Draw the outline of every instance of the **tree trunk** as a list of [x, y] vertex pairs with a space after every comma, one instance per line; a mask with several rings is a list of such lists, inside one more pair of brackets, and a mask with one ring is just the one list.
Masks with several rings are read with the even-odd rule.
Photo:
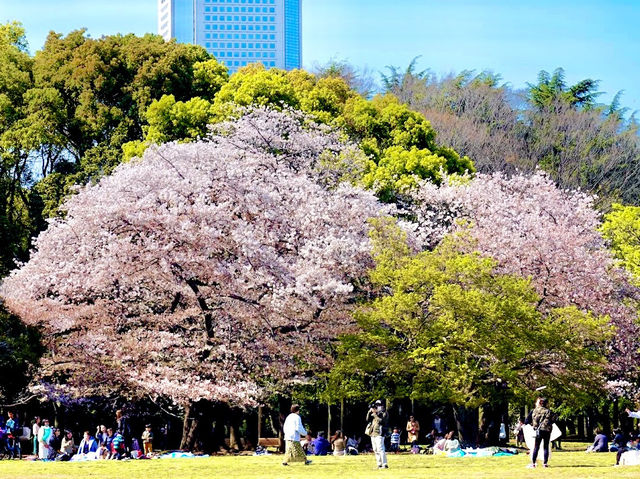
[[219, 408], [206, 401], [189, 402], [185, 407], [182, 432], [182, 436], [180, 444], [180, 449], [189, 451], [193, 451], [197, 450], [205, 452], [211, 452], [211, 448], [213, 444], [211, 427], [213, 423], [212, 414]]
[[602, 406], [601, 420], [602, 428], [602, 433], [609, 437], [611, 434], [611, 426], [610, 415], [609, 404], [607, 403]]
[[242, 415], [241, 411], [237, 408], [232, 408], [229, 417], [229, 445], [230, 449], [238, 450], [242, 450], [243, 447], [240, 436], [240, 424], [242, 419]]
[[199, 423], [199, 420], [197, 416], [197, 408], [196, 403], [190, 402], [185, 406], [184, 411], [183, 429], [181, 442], [180, 445], [180, 449], [191, 451], [195, 449], [196, 441], [196, 434]]
[[578, 415], [577, 420], [577, 436], [581, 439], [585, 438], [584, 437], [585, 425], [584, 416], [582, 413]]
[[456, 426], [460, 440], [460, 442], [466, 445], [475, 445], [477, 441], [478, 431], [478, 409], [470, 409], [462, 407], [453, 406], [453, 415], [456, 422]]

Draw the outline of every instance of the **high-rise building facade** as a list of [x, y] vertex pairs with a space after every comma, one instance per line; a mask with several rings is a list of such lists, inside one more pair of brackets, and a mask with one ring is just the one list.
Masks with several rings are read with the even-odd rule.
[[158, 32], [167, 40], [174, 38], [179, 42], [197, 44], [204, 47], [233, 72], [239, 68], [250, 63], [261, 62], [267, 67], [274, 67], [288, 69], [300, 68], [302, 63], [301, 42], [301, 0], [158, 0]]

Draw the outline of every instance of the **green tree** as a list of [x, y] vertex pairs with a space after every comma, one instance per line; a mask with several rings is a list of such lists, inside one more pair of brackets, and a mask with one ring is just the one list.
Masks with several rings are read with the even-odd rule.
[[374, 190], [385, 201], [394, 201], [406, 190], [413, 187], [421, 180], [441, 181], [441, 173], [473, 173], [475, 169], [470, 159], [459, 155], [451, 148], [440, 146], [435, 142], [435, 132], [424, 116], [402, 104], [392, 95], [378, 96], [369, 101], [351, 89], [342, 77], [331, 75], [318, 77], [301, 70], [286, 71], [275, 69], [266, 70], [262, 64], [253, 64], [241, 69], [222, 86], [212, 102], [201, 97], [183, 103], [170, 95], [153, 102], [145, 114], [148, 124], [145, 141], [129, 143], [125, 148], [127, 157], [141, 154], [148, 144], [169, 141], [189, 141], [206, 135], [207, 125], [232, 118], [240, 107], [255, 105], [298, 109], [308, 114], [315, 121], [343, 129], [352, 140], [358, 143], [365, 154], [370, 158], [362, 178], [353, 179]]
[[3, 403], [7, 403], [15, 399], [26, 387], [31, 377], [32, 369], [38, 366], [40, 357], [44, 351], [41, 342], [41, 337], [39, 331], [22, 323], [18, 317], [7, 312], [4, 306], [0, 303], [0, 399]]
[[495, 260], [473, 253], [463, 253], [469, 242], [465, 235], [448, 238], [432, 252], [412, 253], [406, 241], [406, 235], [390, 222], [378, 221], [372, 235], [376, 264], [370, 278], [379, 293], [378, 297], [361, 307], [355, 315], [360, 330], [341, 338], [338, 360], [330, 380], [336, 396], [347, 395], [365, 397], [409, 397], [448, 403], [471, 408], [506, 400], [526, 401], [538, 385], [548, 385], [550, 394], [576, 405], [587, 403], [591, 395], [603, 387], [605, 340], [612, 334], [606, 317], [596, 317], [572, 307], [544, 311], [539, 307], [540, 299], [527, 279], [498, 273]]
[[[34, 85], [25, 95], [25, 118], [14, 129], [12, 138], [40, 164], [44, 185], [38, 188], [43, 200], [47, 214], [55, 213], [58, 205], [74, 185], [93, 181], [110, 172], [122, 161], [122, 146], [129, 141], [142, 140], [146, 126], [145, 112], [152, 102], [166, 94], [172, 94], [177, 101], [186, 101], [197, 95], [211, 100], [227, 78], [226, 68], [218, 63], [201, 47], [166, 42], [159, 36], [114, 35], [96, 39], [88, 38], [83, 29], [65, 35], [50, 33], [43, 49], [36, 54], [33, 67]], [[57, 196], [46, 196], [55, 191]], [[52, 173], [58, 174], [47, 180]]]
[[613, 204], [611, 212], [605, 215], [603, 223], [600, 230], [605, 238], [608, 240], [616, 258], [620, 260], [625, 268], [635, 277], [636, 281], [640, 281], [640, 207], [636, 206], [626, 206], [619, 204]]
[[353, 137], [359, 141], [364, 152], [370, 156], [369, 170], [364, 179], [365, 186], [374, 189], [383, 201], [394, 201], [405, 189], [416, 185], [419, 180], [428, 179], [438, 183], [442, 172], [452, 174], [475, 173], [474, 165], [468, 157], [461, 157], [453, 149], [436, 145], [435, 141], [436, 133], [423, 115], [400, 103], [395, 96], [388, 94], [384, 96], [376, 96], [371, 102], [360, 97], [355, 97], [347, 101], [343, 115], [336, 120]]
[[27, 52], [27, 46], [23, 28], [17, 22], [0, 26], [0, 245], [0, 277], [4, 276], [13, 266], [14, 258], [25, 259], [30, 245], [30, 236], [34, 228], [34, 224], [31, 218], [29, 193], [26, 188], [31, 179], [29, 164], [29, 151], [22, 148], [23, 140], [15, 135], [14, 130], [23, 122], [26, 111], [24, 96], [33, 85], [32, 68], [32, 61]]
[[585, 79], [575, 84], [570, 86], [566, 84], [564, 69], [558, 68], [551, 74], [543, 70], [539, 73], [537, 84], [528, 84], [528, 98], [531, 105], [539, 109], [553, 107], [557, 102], [580, 108], [589, 109], [595, 107], [597, 97], [602, 94], [596, 91], [599, 81], [591, 79]]

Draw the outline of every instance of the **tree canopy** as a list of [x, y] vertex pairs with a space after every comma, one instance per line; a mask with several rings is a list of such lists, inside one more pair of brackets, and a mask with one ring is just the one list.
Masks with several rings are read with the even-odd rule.
[[329, 362], [326, 347], [336, 335], [350, 325], [348, 311], [371, 262], [367, 220], [385, 212], [372, 194], [334, 181], [318, 166], [323, 162], [361, 155], [358, 149], [300, 115], [261, 108], [247, 113], [235, 122], [220, 124], [216, 134], [206, 141], [149, 148], [143, 157], [122, 165], [94, 186], [89, 185], [65, 203], [66, 218], [56, 220], [38, 238], [32, 259], [3, 282], [1, 290], [7, 305], [29, 323], [45, 327], [47, 346], [56, 353], [46, 356], [40, 379], [66, 385], [68, 391], [81, 395], [102, 388], [120, 387], [126, 395], [136, 391], [170, 398], [182, 404], [204, 399], [244, 406], [260, 398], [265, 387], [276, 387], [279, 380], [303, 379]]
[[497, 261], [473, 252], [465, 254], [469, 237], [462, 235], [448, 237], [432, 251], [412, 252], [405, 233], [381, 219], [372, 233], [376, 266], [371, 272], [371, 279], [379, 294], [377, 298], [358, 309], [356, 316], [360, 331], [343, 336], [337, 366], [330, 372], [335, 395], [348, 394], [364, 397], [410, 397], [474, 408], [507, 397], [521, 401], [529, 398], [537, 386], [548, 385], [551, 392], [576, 405], [587, 402], [594, 390], [603, 389], [606, 341], [613, 333], [606, 317], [584, 312], [575, 307], [544, 308], [530, 280], [519, 276], [500, 273]]

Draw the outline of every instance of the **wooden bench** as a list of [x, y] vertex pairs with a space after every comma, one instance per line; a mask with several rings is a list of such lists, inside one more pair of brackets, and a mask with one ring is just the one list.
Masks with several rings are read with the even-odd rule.
[[263, 447], [268, 450], [269, 447], [275, 448], [276, 451], [280, 451], [282, 443], [281, 442], [280, 438], [276, 437], [272, 438], [259, 438], [258, 441], [258, 445]]

